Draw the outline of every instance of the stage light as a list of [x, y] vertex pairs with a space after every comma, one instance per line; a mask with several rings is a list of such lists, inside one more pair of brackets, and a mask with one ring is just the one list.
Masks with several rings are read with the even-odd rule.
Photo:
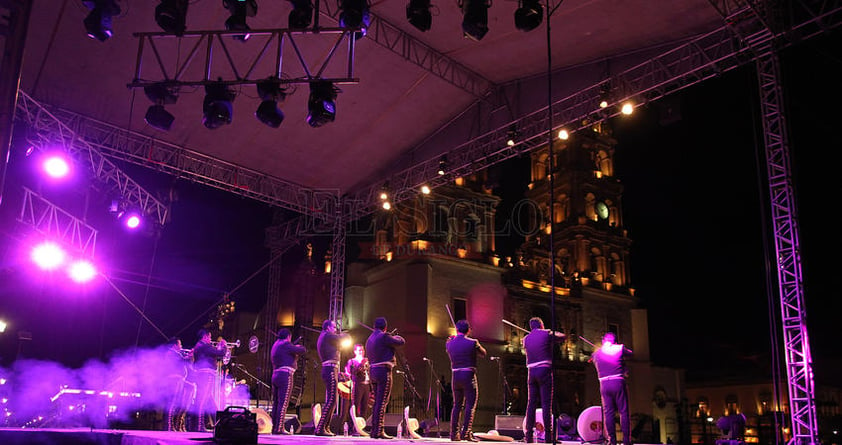
[[558, 138], [561, 140], [568, 140], [569, 138], [569, 132], [565, 129], [563, 128], [559, 130], [558, 134]]
[[[252, 17], [256, 15], [257, 11], [257, 5], [256, 0], [223, 0], [223, 6], [230, 11], [231, 15], [225, 22], [225, 28], [229, 31], [249, 31], [250, 27], [246, 23], [246, 17]], [[234, 39], [244, 41], [250, 37], [250, 33], [245, 33], [232, 36]]]
[[488, 31], [488, 11], [489, 5], [488, 0], [462, 0], [463, 17], [462, 28], [464, 36], [475, 41], [481, 40]]
[[420, 190], [422, 194], [427, 195], [431, 194], [431, 190], [429, 186], [425, 184], [423, 185], [422, 185]]
[[164, 131], [169, 131], [175, 119], [175, 117], [165, 109], [163, 105], [152, 105], [148, 108], [144, 118], [145, 122], [152, 127]]
[[634, 108], [634, 104], [630, 102], [626, 102], [622, 105], [621, 109], [621, 113], [625, 115], [629, 115], [633, 114]]
[[43, 169], [51, 178], [62, 178], [68, 175], [70, 169], [68, 161], [62, 156], [57, 155], [53, 155], [47, 157], [43, 163]]
[[84, 261], [77, 261], [71, 264], [68, 269], [68, 275], [74, 282], [83, 283], [90, 281], [96, 276], [96, 268], [90, 262], [82, 260]]
[[336, 110], [335, 100], [337, 96], [337, 90], [332, 82], [322, 81], [310, 82], [310, 94], [308, 102], [308, 115], [306, 119], [307, 123], [312, 127], [319, 127], [335, 120]]
[[215, 129], [231, 123], [233, 111], [231, 102], [234, 98], [234, 93], [224, 84], [220, 82], [211, 84], [205, 86], [206, 95], [203, 104], [203, 118], [202, 122], [205, 127], [211, 129]]
[[519, 136], [519, 132], [517, 130], [516, 126], [512, 125], [509, 129], [507, 133], [507, 145], [509, 146], [513, 146], [516, 144], [516, 140]]
[[430, 10], [430, 0], [410, 0], [410, 1], [406, 8], [406, 15], [410, 24], [421, 31], [427, 31], [431, 29], [432, 16]]
[[289, 14], [288, 23], [288, 27], [291, 29], [303, 29], [308, 27], [311, 25], [313, 16], [313, 6], [310, 0], [288, 0], [292, 3], [293, 9]]
[[34, 247], [29, 257], [43, 270], [54, 270], [63, 264], [66, 258], [66, 254], [63, 249], [56, 244], [51, 242], [44, 242]]
[[145, 122], [154, 128], [165, 131], [169, 131], [175, 118], [172, 114], [166, 111], [164, 107], [165, 104], [174, 104], [177, 100], [177, 93], [175, 89], [168, 87], [164, 84], [160, 83], [144, 87], [144, 91], [146, 95], [154, 104], [148, 108], [144, 118]]
[[283, 102], [286, 97], [286, 90], [280, 86], [280, 81], [273, 77], [257, 83], [258, 96], [263, 100], [255, 112], [255, 116], [263, 123], [273, 128], [278, 128], [284, 119], [284, 114], [278, 107], [278, 101]]
[[141, 223], [141, 219], [139, 215], [135, 214], [127, 214], [125, 220], [125, 224], [127, 228], [131, 229], [135, 229], [139, 227]]
[[355, 32], [354, 39], [359, 39], [366, 34], [367, 28], [370, 24], [370, 16], [368, 0], [341, 0], [340, 5], [339, 25], [344, 28], [361, 28], [360, 32]]
[[437, 171], [438, 176], [443, 176], [446, 172], [447, 165], [447, 161], [446, 156], [442, 156], [439, 161], [439, 165]]
[[543, 9], [539, 0], [519, 0], [519, 6], [514, 15], [515, 24], [517, 29], [523, 31], [531, 31], [538, 27], [542, 23], [543, 17]]
[[120, 14], [121, 10], [114, 0], [83, 0], [83, 5], [92, 10], [83, 21], [88, 36], [103, 42], [108, 39], [113, 35], [112, 24], [112, 16]]
[[178, 36], [182, 36], [186, 28], [186, 18], [188, 6], [188, 0], [161, 0], [159, 5], [155, 8], [155, 18], [156, 22], [165, 32], [174, 34]]

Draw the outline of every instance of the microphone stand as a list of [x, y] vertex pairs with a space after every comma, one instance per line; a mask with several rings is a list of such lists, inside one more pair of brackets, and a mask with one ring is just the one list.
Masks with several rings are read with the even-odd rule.
[[268, 389], [271, 389], [271, 386], [263, 381], [257, 377], [248, 372], [244, 365], [240, 364], [241, 363], [238, 363], [234, 364], [235, 368], [239, 370], [259, 384]]
[[505, 415], [509, 415], [509, 397], [510, 391], [508, 382], [506, 377], [502, 369], [502, 357], [495, 357], [495, 361], [497, 362], [498, 366], [498, 376], [501, 380], [501, 385], [503, 393], [503, 403], [502, 407], [501, 414]]
[[440, 423], [441, 413], [441, 392], [443, 391], [443, 387], [441, 381], [438, 376], [439, 375], [435, 369], [434, 365], [431, 359], [424, 359], [428, 364], [430, 371], [431, 375], [430, 382], [430, 393], [432, 393], [433, 380], [435, 380], [436, 385], [437, 389], [436, 394], [436, 406], [435, 410], [436, 432], [436, 437], [441, 437]]

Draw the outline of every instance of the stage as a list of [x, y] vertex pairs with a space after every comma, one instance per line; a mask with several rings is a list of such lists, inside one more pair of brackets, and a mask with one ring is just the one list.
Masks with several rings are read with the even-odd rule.
[[[0, 442], [4, 445], [117, 445], [191, 445], [214, 444], [213, 433], [179, 432], [136, 430], [95, 429], [87, 428], [49, 429], [15, 428], [0, 428]], [[448, 438], [424, 437], [417, 439], [408, 438], [404, 439], [380, 440], [366, 437], [342, 436], [326, 437], [304, 434], [298, 434], [290, 436], [282, 435], [258, 434], [258, 444], [280, 444], [299, 443], [303, 445], [329, 444], [336, 445], [352, 445], [380, 443], [400, 444], [413, 443], [452, 443]], [[582, 442], [557, 442], [564, 445], [582, 445]], [[482, 442], [497, 442], [492, 440]], [[462, 441], [462, 444], [471, 443]]]

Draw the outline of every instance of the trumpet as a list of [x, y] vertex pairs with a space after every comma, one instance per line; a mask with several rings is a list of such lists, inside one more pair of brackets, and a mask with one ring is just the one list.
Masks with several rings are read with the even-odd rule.
[[182, 358], [192, 358], [193, 354], [193, 350], [191, 349], [179, 349], [179, 353]]
[[[228, 348], [232, 348], [239, 347], [240, 345], [240, 341], [239, 339], [235, 342], [226, 342], [225, 346]], [[214, 347], [218, 347], [221, 342], [217, 341], [212, 341], [211, 343]]]

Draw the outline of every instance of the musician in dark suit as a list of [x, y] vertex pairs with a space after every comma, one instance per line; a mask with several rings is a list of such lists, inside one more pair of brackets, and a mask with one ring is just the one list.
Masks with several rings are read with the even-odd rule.
[[[469, 337], [470, 326], [467, 320], [459, 320], [456, 324], [457, 335], [447, 340], [446, 349], [451, 362], [452, 376], [453, 406], [451, 415], [450, 440], [455, 441], [463, 440], [478, 442], [472, 431], [472, 423], [474, 419], [477, 401], [478, 389], [476, 375], [477, 356], [485, 357], [487, 353], [486, 349], [476, 339]], [[464, 407], [464, 413], [461, 430], [459, 429], [460, 417]]]
[[[222, 360], [226, 353], [227, 347], [225, 340], [221, 340], [215, 346], [211, 341], [211, 333], [205, 329], [200, 329], [198, 333], [199, 339], [193, 349], [194, 365], [193, 364], [196, 387], [196, 395], [194, 403], [194, 411], [198, 420], [197, 431], [207, 431], [212, 430], [214, 423], [214, 415], [219, 408], [213, 398], [213, 386], [216, 380], [217, 373], [217, 361]], [[210, 417], [210, 423], [207, 422]]]
[[609, 445], [617, 445], [616, 433], [615, 414], [619, 414], [622, 434], [623, 434], [623, 445], [632, 445], [628, 401], [628, 390], [626, 380], [628, 372], [625, 362], [625, 358], [630, 357], [634, 352], [624, 345], [616, 342], [616, 334], [610, 331], [603, 334], [601, 347], [593, 352], [589, 361], [594, 363], [600, 384], [600, 389], [603, 412], [604, 425], [609, 437]]
[[553, 443], [555, 431], [552, 412], [553, 392], [553, 375], [552, 370], [553, 348], [554, 343], [564, 340], [564, 334], [545, 329], [543, 322], [539, 317], [533, 317], [530, 321], [530, 333], [525, 336], [522, 341], [526, 355], [528, 391], [525, 424], [525, 440], [528, 444], [534, 441], [533, 432], [536, 420], [536, 411], [539, 398], [540, 399], [545, 433], [544, 439], [546, 443]]
[[285, 417], [293, 384], [293, 379], [297, 366], [297, 358], [306, 353], [306, 348], [302, 345], [298, 345], [291, 342], [291, 332], [285, 328], [280, 328], [277, 333], [277, 339], [274, 343], [271, 350], [271, 359], [273, 367], [273, 372], [271, 381], [273, 390], [272, 429], [272, 434], [292, 434], [284, 429]]
[[169, 346], [166, 351], [167, 369], [167, 375], [166, 380], [168, 387], [171, 392], [171, 398], [168, 404], [166, 412], [167, 428], [168, 431], [186, 431], [185, 417], [191, 399], [186, 396], [188, 395], [192, 396], [192, 392], [186, 392], [185, 388], [189, 367], [192, 366], [192, 351], [183, 349], [180, 338], [172, 337], [168, 342]]
[[336, 436], [330, 429], [332, 417], [336, 408], [338, 393], [338, 371], [341, 355], [340, 342], [349, 335], [345, 334], [337, 333], [335, 321], [328, 319], [323, 322], [321, 333], [317, 341], [317, 349], [322, 365], [321, 377], [325, 385], [325, 402], [322, 408], [322, 414], [314, 433], [318, 436]]
[[384, 432], [384, 422], [385, 414], [389, 401], [392, 385], [392, 369], [397, 363], [394, 349], [406, 343], [403, 337], [386, 332], [387, 320], [383, 317], [379, 317], [375, 320], [373, 330], [366, 342], [366, 357], [370, 363], [372, 385], [375, 395], [375, 399], [372, 411], [370, 438], [390, 439], [394, 438]]

